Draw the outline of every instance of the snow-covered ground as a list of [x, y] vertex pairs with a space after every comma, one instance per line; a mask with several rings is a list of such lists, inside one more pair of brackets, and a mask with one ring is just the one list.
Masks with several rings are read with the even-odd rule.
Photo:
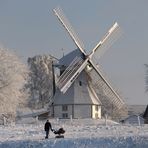
[[44, 139], [45, 135], [44, 128], [44, 123], [46, 122], [41, 122], [41, 121], [34, 124], [18, 124], [14, 125], [14, 124], [7, 126], [0, 126], [0, 148], [48, 148], [52, 147], [59, 148], [118, 148], [116, 147], [125, 148], [127, 147], [132, 148], [148, 148], [148, 125], [137, 126], [135, 125], [124, 125], [118, 124], [112, 121], [107, 120], [107, 125], [105, 124], [105, 120], [77, 119], [70, 121], [72, 120], [55, 120], [53, 119], [49, 121], [52, 123], [53, 129], [57, 129], [61, 127], [63, 127], [66, 131], [65, 135], [64, 133], [65, 138], [63, 139], [56, 139], [54, 133], [50, 132], [50, 136], [49, 139]]

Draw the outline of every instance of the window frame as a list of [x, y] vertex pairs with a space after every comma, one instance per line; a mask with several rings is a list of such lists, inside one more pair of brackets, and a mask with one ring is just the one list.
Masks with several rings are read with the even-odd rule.
[[68, 111], [68, 105], [62, 105], [62, 111]]

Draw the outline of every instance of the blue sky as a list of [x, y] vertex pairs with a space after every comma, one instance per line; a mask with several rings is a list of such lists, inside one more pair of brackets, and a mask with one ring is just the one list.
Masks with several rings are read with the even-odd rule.
[[54, 15], [52, 9], [59, 6], [63, 9], [67, 17], [71, 23], [74, 29], [78, 34], [79, 37], [85, 45], [87, 51], [90, 51], [112, 25], [116, 21], [118, 22], [123, 31], [122, 37], [117, 41], [113, 45], [99, 60], [100, 65], [107, 76], [124, 97], [127, 103], [132, 104], [148, 104], [148, 94], [145, 93], [145, 69], [144, 64], [148, 62], [148, 28], [147, 30], [148, 22], [148, 10], [147, 8], [148, 4], [147, 0], [101, 0], [85, 1], [87, 0], [76, 0], [72, 1], [64, 0], [41, 0], [0, 0], [0, 45], [14, 51], [25, 61], [29, 57], [39, 54], [51, 54], [59, 58], [62, 56], [63, 52], [61, 49], [63, 48], [65, 54], [76, 48], [76, 47]]

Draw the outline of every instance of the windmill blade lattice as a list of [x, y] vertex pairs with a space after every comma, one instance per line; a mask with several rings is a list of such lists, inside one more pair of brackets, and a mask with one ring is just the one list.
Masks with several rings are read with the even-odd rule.
[[98, 58], [96, 59], [98, 59], [112, 46], [121, 36], [123, 32], [120, 26], [116, 23], [115, 23], [108, 32], [102, 39], [99, 43], [100, 44], [102, 44], [98, 47], [97, 48], [98, 44], [97, 44], [93, 50], [95, 50], [95, 52], [94, 56]]
[[109, 48], [110, 48], [110, 47], [113, 43], [116, 39], [117, 41], [117, 37], [119, 37], [119, 33], [121, 34], [120, 28], [117, 22], [109, 29], [109, 30], [105, 35], [98, 43], [92, 50], [91, 54], [88, 56], [92, 57], [94, 54], [94, 53], [96, 54], [97, 52], [100, 53], [100, 51], [104, 51], [103, 52]]
[[119, 95], [119, 94], [116, 93], [109, 83], [103, 75], [98, 69], [94, 68], [92, 68], [92, 70], [88, 72], [88, 74], [91, 78], [92, 83], [94, 87], [95, 88], [98, 95], [101, 95], [101, 97], [99, 97], [102, 103], [103, 102], [105, 97], [107, 101], [111, 103], [109, 104], [114, 104], [114, 106], [118, 109], [122, 108], [125, 104], [125, 103], [121, 98]]
[[72, 39], [76, 45], [81, 51], [84, 55], [85, 53], [84, 48], [84, 44], [80, 40], [74, 30], [72, 26], [66, 17], [64, 13], [60, 7], [56, 7], [58, 8], [53, 9], [54, 12], [57, 17], [67, 31]]
[[59, 78], [57, 82], [57, 86], [63, 93], [67, 92], [65, 91], [71, 86], [67, 83], [71, 82], [71, 83], [76, 79], [78, 75], [83, 69], [81, 71], [78, 69], [81, 69], [82, 64], [83, 66], [84, 61], [81, 57], [77, 57], [77, 55], [70, 64], [62, 74]]

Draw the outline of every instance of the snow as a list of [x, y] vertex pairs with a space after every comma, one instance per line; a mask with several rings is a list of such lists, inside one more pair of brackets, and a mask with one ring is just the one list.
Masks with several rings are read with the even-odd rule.
[[1, 124], [0, 129], [0, 148], [29, 148], [48, 148], [52, 147], [57, 148], [91, 148], [89, 147], [96, 148], [100, 147], [107, 148], [119, 148], [117, 147], [123, 148], [127, 147], [132, 148], [130, 147], [139, 148], [147, 148], [148, 146], [148, 125], [140, 125], [142, 126], [134, 125], [122, 125], [112, 121], [108, 120], [107, 121], [107, 126], [104, 119], [92, 120], [94, 119], [83, 119], [63, 120], [51, 119], [50, 121], [53, 127], [53, 129], [58, 129], [62, 126], [66, 131], [65, 135], [64, 133], [65, 138], [63, 139], [57, 139], [55, 138], [55, 134], [51, 132], [50, 133], [49, 139], [45, 139], [44, 124], [46, 122], [38, 121], [33, 124], [25, 124], [23, 123], [7, 125], [3, 126]]

